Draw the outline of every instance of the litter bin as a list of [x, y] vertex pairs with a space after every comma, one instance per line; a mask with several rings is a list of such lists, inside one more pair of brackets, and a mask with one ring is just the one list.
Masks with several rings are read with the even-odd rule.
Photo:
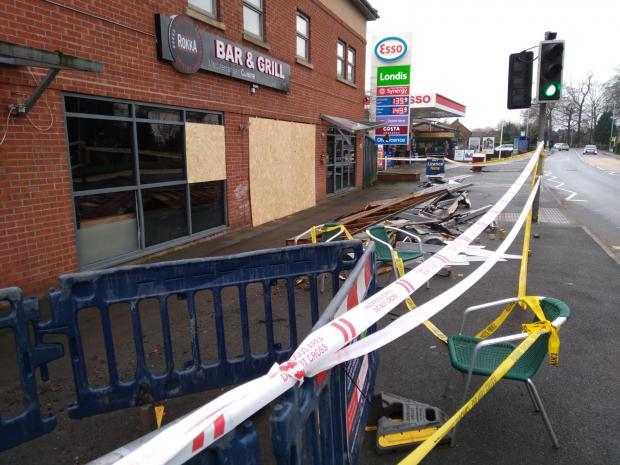
[[[472, 157], [472, 162], [475, 163], [480, 163], [486, 161], [486, 155], [484, 154], [474, 154]], [[474, 172], [482, 172], [482, 166], [472, 166], [471, 170]]]

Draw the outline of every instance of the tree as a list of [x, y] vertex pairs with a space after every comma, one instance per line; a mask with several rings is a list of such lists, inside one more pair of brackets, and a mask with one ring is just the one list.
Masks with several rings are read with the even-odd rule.
[[594, 139], [597, 144], [607, 144], [611, 133], [612, 113], [611, 111], [607, 111], [602, 113], [596, 125], [594, 133]]
[[591, 89], [593, 74], [589, 73], [576, 87], [568, 87], [568, 93], [569, 97], [573, 102], [576, 108], [577, 128], [576, 146], [580, 146], [582, 137], [582, 125], [586, 100]]
[[602, 86], [598, 83], [592, 82], [589, 94], [587, 95], [585, 112], [586, 111], [588, 118], [588, 123], [589, 129], [588, 140], [590, 144], [593, 143], [595, 128], [596, 127], [601, 109], [604, 106], [605, 98], [604, 92]]

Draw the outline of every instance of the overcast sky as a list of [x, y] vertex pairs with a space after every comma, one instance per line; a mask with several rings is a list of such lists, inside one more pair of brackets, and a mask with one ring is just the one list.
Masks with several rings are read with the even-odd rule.
[[[506, 110], [508, 61], [509, 54], [537, 45], [547, 31], [558, 32], [557, 38], [566, 40], [563, 82], [577, 82], [591, 71], [597, 81], [603, 82], [609, 79], [620, 64], [620, 2], [616, 0], [558, 0], [554, 1], [544, 0], [447, 0], [437, 1], [387, 0], [368, 0], [379, 13], [380, 19], [368, 23], [367, 63], [369, 67], [373, 35], [412, 31], [412, 93], [437, 92], [467, 106], [466, 117], [461, 119], [469, 129], [494, 125], [502, 119], [518, 121], [520, 110]], [[537, 70], [537, 60], [534, 69], [534, 82]], [[368, 82], [370, 73], [368, 68], [366, 74]]]

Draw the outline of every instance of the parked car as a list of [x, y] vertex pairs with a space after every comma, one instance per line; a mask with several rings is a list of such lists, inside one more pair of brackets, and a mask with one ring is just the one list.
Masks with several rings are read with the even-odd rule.
[[597, 147], [594, 145], [586, 145], [584, 148], [582, 153], [585, 154], [597, 154]]
[[569, 149], [569, 145], [565, 143], [556, 143], [553, 147], [559, 151], [568, 151]]
[[498, 146], [493, 149], [497, 152], [511, 152], [514, 150], [514, 146], [511, 144], [503, 144]]

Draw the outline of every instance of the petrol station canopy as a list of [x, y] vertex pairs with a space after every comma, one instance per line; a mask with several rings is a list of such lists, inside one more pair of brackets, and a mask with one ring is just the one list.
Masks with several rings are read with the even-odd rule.
[[443, 118], [464, 117], [466, 114], [466, 106], [437, 93], [425, 93], [412, 95], [410, 99], [410, 118]]

